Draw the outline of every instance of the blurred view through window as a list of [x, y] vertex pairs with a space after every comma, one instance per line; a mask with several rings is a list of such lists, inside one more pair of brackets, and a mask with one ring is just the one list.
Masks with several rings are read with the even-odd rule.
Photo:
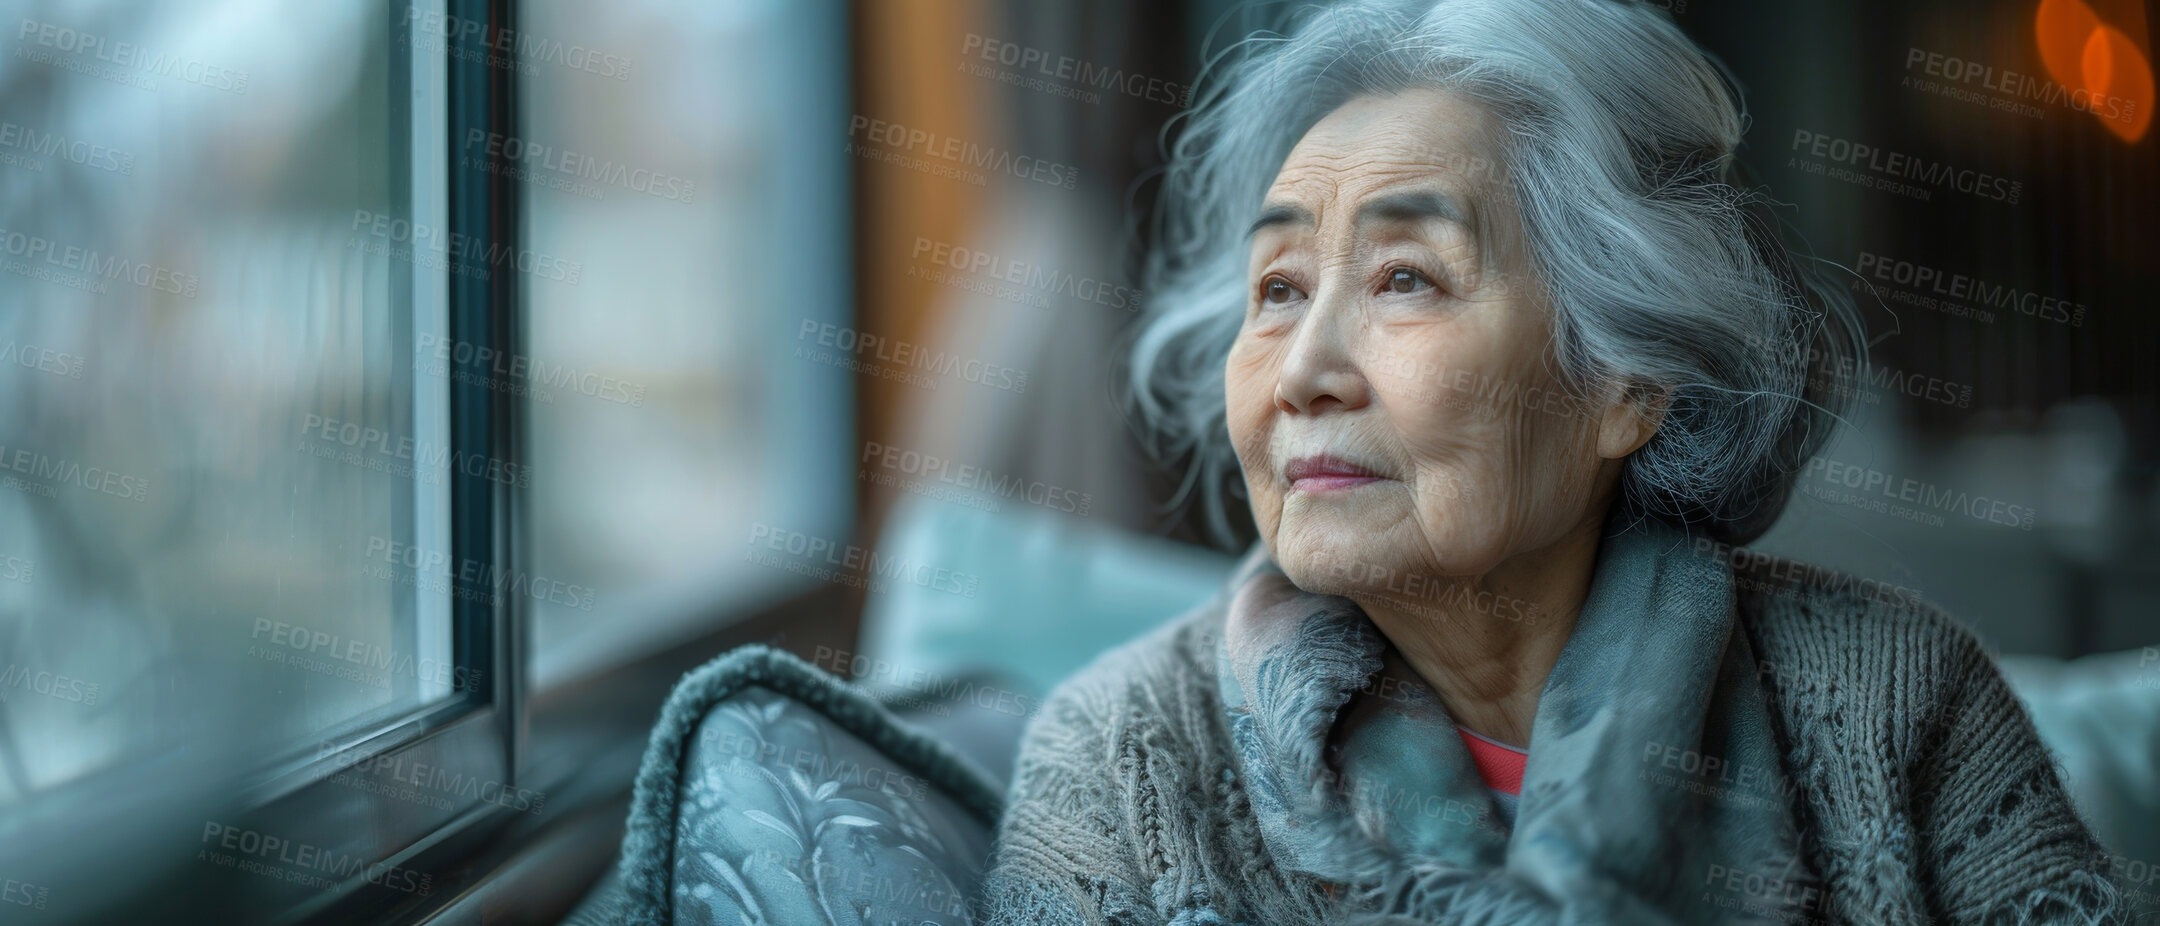
[[446, 584], [415, 565], [445, 546], [445, 440], [441, 376], [414, 376], [413, 339], [441, 331], [440, 300], [413, 296], [442, 286], [441, 273], [412, 262], [412, 120], [442, 120], [441, 96], [407, 92], [396, 24], [376, 3], [334, 0], [263, 10], [247, 4], [15, 3], [0, 72], [0, 497], [0, 805], [108, 767], [190, 750], [261, 759], [303, 751], [325, 733], [445, 696], [452, 686]]
[[522, 10], [532, 34], [577, 37], [582, 64], [521, 72], [523, 137], [459, 139], [460, 146], [491, 146], [523, 167], [527, 243], [539, 253], [575, 255], [584, 268], [576, 284], [534, 279], [527, 292], [532, 549], [534, 573], [573, 578], [594, 590], [592, 602], [534, 601], [536, 681], [543, 686], [709, 627], [715, 601], [742, 612], [804, 586], [804, 578], [746, 557], [753, 533], [791, 532], [843, 539], [854, 502], [848, 457], [853, 379], [847, 369], [804, 359], [802, 328], [845, 324], [850, 293], [845, 93], [847, 50], [840, 5], [759, 0], [711, 4], [626, 0], [609, 4], [534, 4]]

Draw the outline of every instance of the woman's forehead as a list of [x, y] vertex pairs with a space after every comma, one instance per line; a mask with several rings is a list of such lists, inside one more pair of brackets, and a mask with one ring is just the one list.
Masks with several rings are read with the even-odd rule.
[[1302, 193], [1329, 196], [1356, 191], [1350, 188], [1384, 187], [1430, 179], [1467, 192], [1492, 177], [1491, 166], [1499, 162], [1494, 119], [1481, 107], [1461, 95], [1438, 90], [1420, 90], [1391, 95], [1357, 97], [1324, 117], [1295, 144], [1271, 188], [1271, 195]]

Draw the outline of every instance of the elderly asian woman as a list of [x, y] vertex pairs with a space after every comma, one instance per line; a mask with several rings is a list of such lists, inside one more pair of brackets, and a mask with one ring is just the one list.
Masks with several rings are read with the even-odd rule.
[[1850, 302], [1813, 260], [1793, 253], [1733, 162], [1746, 123], [1724, 74], [1655, 7], [1611, 0], [1428, 0], [1340, 5], [1309, 14], [1285, 36], [1255, 37], [1211, 68], [1171, 154], [1147, 325], [1133, 362], [1139, 411], [1170, 448], [1194, 461], [1194, 486], [1248, 502], [1261, 541], [1214, 603], [1102, 658], [1059, 687], [1028, 731], [988, 882], [993, 923], [1256, 924], [1348, 923], [2111, 922], [2123, 917], [2104, 854], [2074, 810], [2029, 720], [1974, 637], [1925, 603], [1838, 575], [1742, 552], [1771, 522], [1838, 415], [1836, 376], [1860, 350]]

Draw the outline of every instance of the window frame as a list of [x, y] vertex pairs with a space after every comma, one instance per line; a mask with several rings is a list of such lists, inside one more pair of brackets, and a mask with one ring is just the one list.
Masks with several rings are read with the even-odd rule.
[[[454, 463], [447, 474], [451, 562], [456, 563], [451, 601], [451, 663], [479, 684], [454, 687], [450, 696], [361, 735], [334, 755], [313, 759], [291, 772], [301, 785], [262, 809], [290, 831], [322, 830], [326, 846], [338, 821], [356, 816], [374, 822], [412, 818], [363, 849], [377, 865], [430, 875], [445, 864], [441, 849], [465, 831], [485, 829], [517, 810], [476, 796], [436, 815], [414, 816], [385, 797], [348, 788], [326, 794], [331, 778], [358, 762], [426, 767], [497, 785], [499, 792], [518, 788], [528, 659], [522, 658], [526, 600], [492, 580], [521, 568], [522, 494], [512, 483]], [[519, 348], [522, 281], [514, 266], [521, 243], [521, 198], [508, 162], [492, 154], [458, 157], [455, 140], [474, 130], [513, 136], [516, 132], [516, 67], [500, 67], [485, 37], [515, 31], [516, 0], [437, 0], [447, 23], [483, 23], [483, 28], [443, 38], [443, 144], [431, 154], [443, 159], [446, 238], [465, 254], [510, 255], [508, 263], [482, 263], [485, 273], [447, 273], [446, 343], [486, 349], [452, 354], [446, 371], [450, 459], [473, 459], [521, 467], [523, 407], [510, 391], [490, 388], [487, 352], [512, 356]], [[268, 907], [288, 911], [287, 921], [386, 915], [400, 908], [425, 907], [431, 894], [375, 888], [363, 877], [332, 893], [317, 892]], [[433, 2], [387, 8], [407, 30], [394, 55], [394, 80], [411, 80], [418, 51], [416, 13]], [[431, 156], [408, 141], [409, 159]]]
[[[504, 789], [516, 789], [526, 660], [521, 657], [522, 599], [494, 580], [517, 573], [520, 491], [457, 459], [517, 463], [520, 408], [508, 392], [490, 389], [479, 357], [458, 365], [454, 353], [447, 375], [449, 544], [452, 562], [477, 564], [453, 573], [449, 628], [452, 665], [466, 671], [445, 697], [364, 715], [320, 734], [286, 758], [236, 783], [213, 756], [143, 756], [62, 784], [11, 814], [9, 868], [72, 873], [119, 858], [171, 860], [133, 887], [85, 904], [77, 891], [62, 895], [61, 909], [99, 921], [152, 920], [176, 915], [241, 921], [375, 918], [398, 910], [439, 906], [444, 897], [370, 883], [400, 869], [431, 876], [444, 845], [519, 811], [476, 795], [445, 794], [449, 807], [434, 807], [334, 780], [378, 763], [425, 769]], [[497, 164], [457, 158], [451, 142], [470, 128], [514, 132], [514, 69], [493, 67], [482, 36], [511, 26], [513, 0], [415, 0], [376, 12], [389, 19], [391, 95], [407, 118], [393, 121], [390, 147], [394, 186], [412, 195], [430, 160], [441, 160], [447, 239], [480, 254], [512, 256], [481, 274], [448, 273], [409, 261], [389, 261], [396, 300], [394, 377], [413, 386], [416, 407], [426, 393], [413, 346], [418, 310], [432, 297], [452, 339], [507, 352], [517, 343], [519, 192]], [[242, 828], [366, 863], [329, 889], [193, 862], [199, 849], [210, 848], [212, 825]], [[480, 34], [449, 36], [435, 52], [416, 48], [423, 13], [486, 23]], [[440, 116], [442, 133], [431, 151], [415, 145], [432, 130], [414, 123]], [[438, 505], [419, 498], [399, 518], [417, 521]], [[440, 91], [441, 110], [414, 111], [430, 89]], [[67, 853], [41, 852], [39, 846], [81, 843]], [[57, 856], [36, 867], [22, 860], [38, 855]], [[420, 287], [448, 287], [430, 297]], [[460, 365], [479, 375], [458, 377]]]
[[[478, 568], [455, 571], [449, 603], [452, 662], [478, 684], [453, 687], [448, 697], [361, 717], [313, 737], [316, 746], [237, 782], [210, 756], [125, 764], [61, 785], [9, 834], [21, 847], [67, 845], [42, 868], [70, 874], [130, 859], [155, 869], [88, 903], [70, 889], [63, 910], [91, 921], [444, 922], [499, 917], [508, 908], [564, 913], [613, 860], [648, 729], [678, 677], [720, 653], [747, 642], [779, 642], [798, 652], [851, 646], [862, 598], [851, 590], [812, 582], [778, 600], [712, 600], [696, 608], [669, 644], [539, 689], [531, 685], [530, 600], [492, 580], [529, 573], [525, 491], [453, 463], [446, 474], [450, 561]], [[393, 291], [401, 293], [394, 375], [414, 386], [416, 407], [425, 381], [413, 343], [424, 285], [440, 286], [436, 306], [448, 344], [486, 347], [492, 356], [521, 356], [525, 345], [524, 285], [515, 265], [524, 245], [523, 190], [509, 161], [481, 146], [466, 157], [457, 143], [473, 130], [518, 137], [519, 76], [485, 37], [516, 33], [519, 0], [409, 0], [376, 12], [390, 21], [392, 98], [408, 107], [391, 139], [400, 187], [418, 201], [428, 159], [441, 159], [445, 232], [466, 254], [509, 255], [480, 278], [391, 261]], [[461, 364], [454, 349], [444, 375], [450, 456], [523, 467], [528, 404], [511, 390], [492, 388], [488, 362], [477, 349]], [[308, 886], [195, 861], [209, 820], [368, 861], [335, 887]], [[545, 794], [544, 806], [528, 813], [505, 802], [469, 798], [438, 809], [336, 780], [364, 764], [399, 764]], [[439, 57], [442, 144], [425, 151], [426, 125], [409, 107], [428, 98], [422, 55]], [[420, 51], [423, 12], [484, 28], [443, 38], [434, 51]], [[852, 28], [851, 4], [834, 3], [843, 12], [836, 34], [819, 34], [845, 66]], [[385, 888], [369, 877], [402, 870], [429, 878], [426, 892]], [[838, 263], [854, 267], [852, 231], [835, 229]], [[845, 303], [855, 295], [851, 274], [829, 294]], [[430, 503], [416, 498], [405, 518], [427, 518]], [[836, 220], [851, 220], [852, 200], [843, 194]], [[851, 419], [856, 378], [844, 377]], [[415, 409], [414, 427], [434, 427]], [[809, 137], [831, 126], [803, 126]]]

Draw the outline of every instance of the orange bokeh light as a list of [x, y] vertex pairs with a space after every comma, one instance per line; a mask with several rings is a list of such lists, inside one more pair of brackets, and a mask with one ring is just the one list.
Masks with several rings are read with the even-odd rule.
[[2126, 34], [2111, 26], [2102, 25], [2092, 33], [2084, 48], [2081, 67], [2084, 84], [2096, 97], [2107, 96], [2123, 104], [2122, 115], [2115, 117], [2102, 116], [2102, 123], [2111, 131], [2128, 141], [2138, 141], [2149, 127], [2154, 96], [2154, 80], [2148, 61]]
[[2075, 89], [2082, 85], [2084, 52], [2090, 35], [2101, 26], [2101, 21], [2082, 0], [2041, 0], [2037, 14], [2035, 29], [2043, 63], [2050, 77], [2066, 89]]
[[2081, 0], [2041, 0], [2035, 19], [2035, 34], [2043, 64], [2051, 78], [2067, 91], [2081, 91], [2091, 104], [2085, 107], [2111, 132], [2132, 143], [2140, 139], [2149, 128], [2156, 90], [2149, 60], [2127, 34], [2104, 22]]

